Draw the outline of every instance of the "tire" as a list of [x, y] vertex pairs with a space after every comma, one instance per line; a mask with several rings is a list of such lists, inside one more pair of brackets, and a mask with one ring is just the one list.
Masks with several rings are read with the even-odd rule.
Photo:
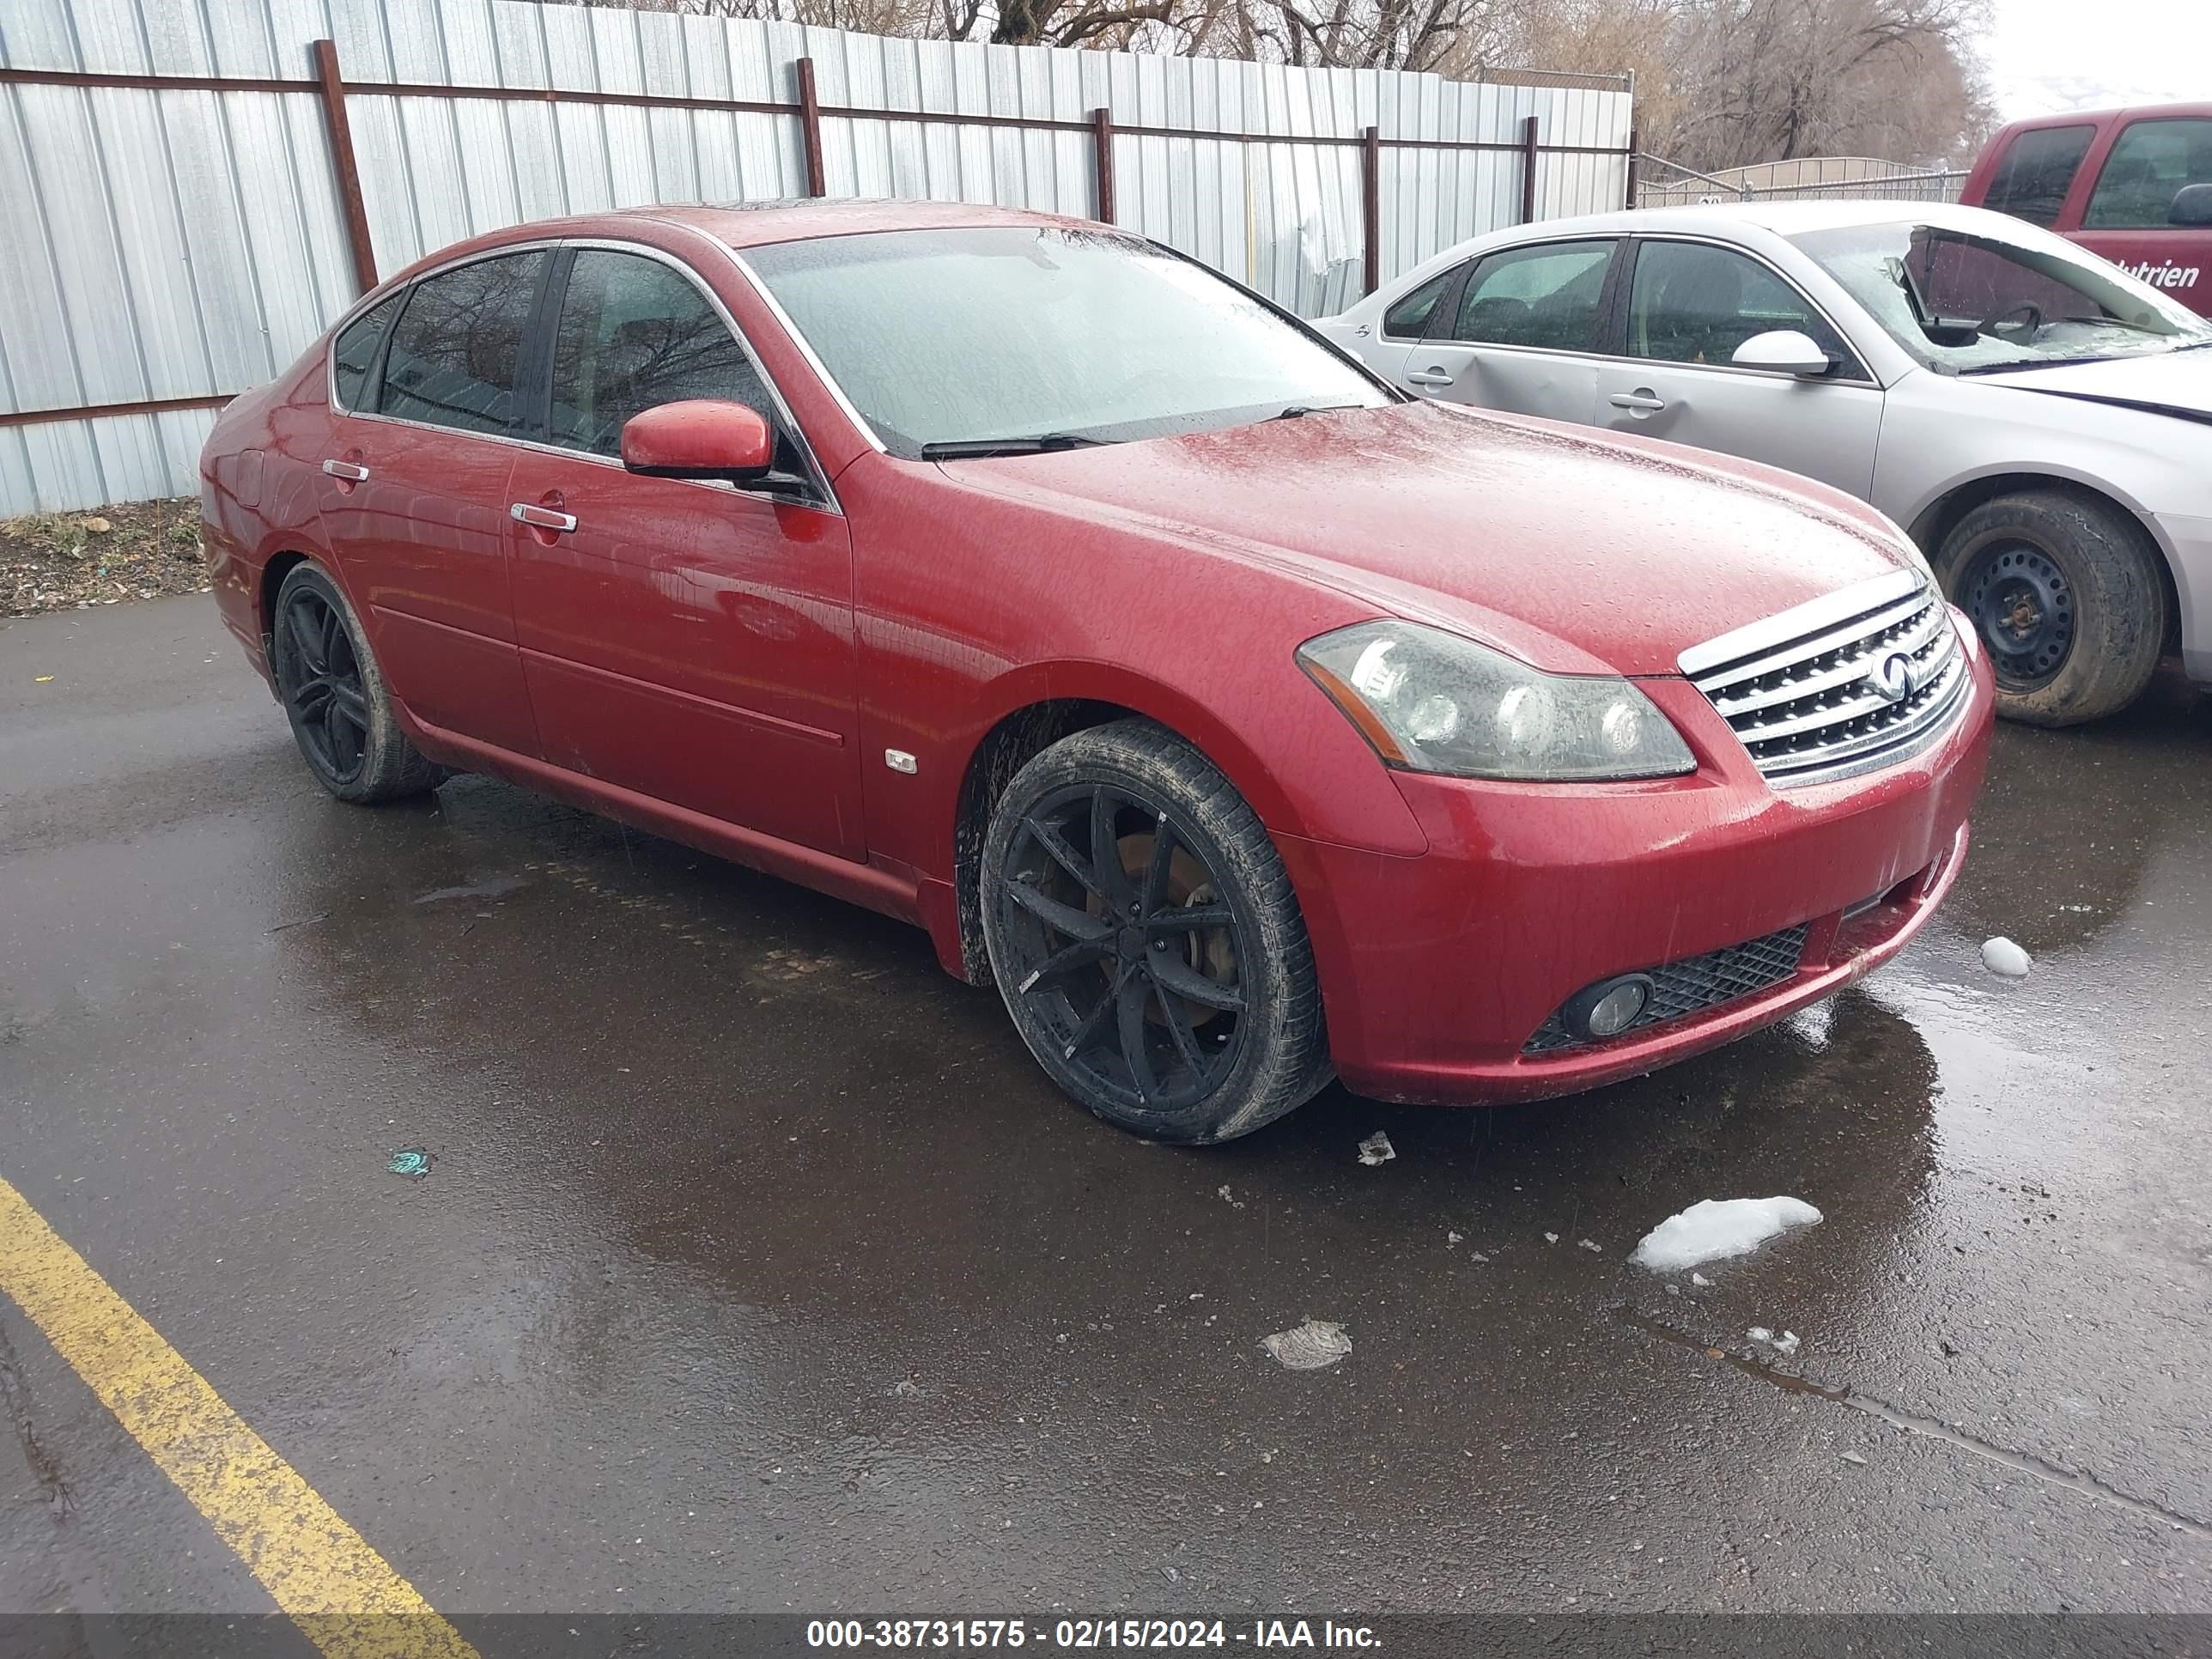
[[1147, 720], [1127, 720], [1073, 733], [1036, 755], [1011, 781], [994, 807], [984, 846], [981, 898], [987, 954], [1012, 1020], [1040, 1066], [1075, 1100], [1106, 1121], [1152, 1139], [1198, 1146], [1245, 1135], [1303, 1103], [1333, 1077], [1311, 947], [1283, 862], [1255, 813], [1217, 769], [1190, 745]]
[[303, 561], [287, 574], [278, 591], [271, 622], [271, 667], [276, 688], [307, 769], [331, 794], [349, 803], [367, 805], [418, 796], [434, 788], [448, 775], [416, 750], [398, 723], [392, 697], [356, 616], [340, 589], [321, 566]]
[[1972, 618], [1996, 671], [2000, 714], [2043, 727], [2069, 726], [2118, 713], [2141, 695], [2156, 669], [2168, 626], [2167, 596], [2157, 549], [2124, 510], [2088, 495], [2046, 489], [2000, 496], [1968, 512], [1943, 539], [1934, 564], [1943, 590]]

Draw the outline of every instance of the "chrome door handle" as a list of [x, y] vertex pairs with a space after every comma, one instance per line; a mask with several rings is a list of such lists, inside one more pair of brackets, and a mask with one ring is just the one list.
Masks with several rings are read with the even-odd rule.
[[1433, 367], [1425, 371], [1409, 371], [1405, 377], [1411, 384], [1422, 386], [1446, 386], [1454, 384], [1454, 377], [1438, 367]]
[[352, 463], [336, 459], [326, 459], [321, 463], [321, 471], [336, 479], [354, 483], [366, 482], [370, 477], [369, 468]]
[[577, 530], [579, 520], [574, 515], [527, 503], [518, 502], [511, 505], [510, 514], [515, 521], [536, 527], [564, 533]]
[[1646, 415], [1663, 410], [1667, 406], [1665, 400], [1649, 392], [1640, 390], [1634, 392], [1613, 394], [1608, 400], [1611, 405], [1642, 415]]

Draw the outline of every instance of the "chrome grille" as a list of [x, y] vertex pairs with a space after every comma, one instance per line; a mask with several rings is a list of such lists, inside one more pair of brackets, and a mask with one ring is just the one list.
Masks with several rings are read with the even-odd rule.
[[[1708, 1009], [1781, 983], [1798, 972], [1809, 925], [1802, 924], [1741, 944], [1647, 970], [1654, 986], [1644, 1012], [1620, 1036]], [[1524, 1043], [1523, 1053], [1536, 1055], [1582, 1044], [1557, 1012]]]
[[1762, 774], [1778, 787], [1826, 781], [1893, 764], [1924, 750], [1942, 735], [1964, 704], [1969, 667], [1947, 606], [1936, 589], [1917, 572], [1899, 570], [1842, 590], [1683, 652], [1679, 665], [1736, 733]]

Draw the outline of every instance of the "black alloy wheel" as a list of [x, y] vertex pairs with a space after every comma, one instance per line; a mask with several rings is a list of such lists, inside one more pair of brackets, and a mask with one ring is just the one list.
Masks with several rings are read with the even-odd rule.
[[366, 764], [370, 726], [368, 692], [349, 632], [337, 606], [316, 586], [300, 584], [289, 588], [282, 600], [276, 628], [276, 670], [279, 696], [291, 717], [304, 756], [319, 776], [336, 792], [357, 782]]
[[356, 616], [331, 574], [313, 562], [301, 561], [286, 571], [273, 603], [270, 621], [270, 671], [301, 751], [315, 779], [332, 795], [353, 804], [370, 804], [422, 794], [437, 787], [448, 773], [418, 750], [402, 727], [396, 705]]
[[1001, 930], [1011, 946], [1012, 994], [1032, 1000], [1068, 1064], [1097, 1091], [1140, 1113], [1188, 1108], [1213, 1092], [1235, 1068], [1246, 1000], [1237, 974], [1242, 941], [1237, 918], [1195, 847], [1196, 834], [1164, 805], [1127, 788], [1101, 782], [1068, 786], [1053, 793], [1024, 814], [1010, 846], [1000, 890]]
[[1311, 948], [1279, 852], [1251, 808], [1204, 756], [1165, 729], [1133, 718], [1079, 732], [1047, 748], [1017, 773], [995, 805], [985, 844], [979, 894], [990, 968], [1018, 1031], [1043, 1068], [1080, 1104], [1116, 1125], [1162, 1140], [1204, 1144], [1243, 1135], [1300, 1104], [1331, 1076]]

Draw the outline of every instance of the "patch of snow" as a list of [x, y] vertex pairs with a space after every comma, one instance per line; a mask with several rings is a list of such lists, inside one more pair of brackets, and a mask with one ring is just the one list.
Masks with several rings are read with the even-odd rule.
[[1853, 1465], [1865, 1467], [1868, 1460], [1859, 1453], [1850, 1450], [1845, 1450], [1839, 1454], [1842, 1460]]
[[1358, 1162], [1364, 1165], [1371, 1166], [1379, 1165], [1395, 1158], [1395, 1152], [1386, 1133], [1379, 1130], [1358, 1143]]
[[1768, 1239], [1792, 1226], [1816, 1224], [1823, 1218], [1820, 1210], [1801, 1200], [1785, 1195], [1768, 1199], [1705, 1200], [1666, 1219], [1644, 1237], [1629, 1260], [1657, 1273], [1675, 1272], [1715, 1260], [1747, 1254]]
[[1778, 1352], [1786, 1356], [1794, 1354], [1799, 1348], [1801, 1339], [1793, 1332], [1785, 1330], [1780, 1338], [1775, 1340], [1773, 1346]]
[[1455, 1246], [1462, 1242], [1464, 1236], [1455, 1231], [1447, 1231], [1447, 1245]]
[[1578, 1248], [1595, 1253], [1602, 1253], [1601, 1246], [1592, 1240], [1584, 1238], [1578, 1241]]
[[1761, 1327], [1749, 1328], [1747, 1333], [1747, 1340], [1755, 1344], [1763, 1345], [1770, 1345], [1774, 1341], [1773, 1333], [1766, 1328]]
[[1277, 1361], [1289, 1370], [1304, 1370], [1323, 1369], [1342, 1361], [1352, 1349], [1346, 1328], [1341, 1323], [1316, 1320], [1309, 1316], [1300, 1326], [1262, 1338], [1261, 1346]]
[[1559, 1241], [1559, 1236], [1557, 1232], [1547, 1231], [1543, 1234], [1547, 1243], [1555, 1245]]
[[2008, 938], [1999, 936], [1985, 941], [1981, 949], [1982, 958], [1987, 969], [2001, 976], [2014, 978], [2025, 977], [2030, 971], [2032, 959], [2027, 951]]
[[1691, 1280], [1693, 1285], [1699, 1287], [1710, 1287], [1712, 1282], [1699, 1273], [1692, 1272], [1691, 1275]]

